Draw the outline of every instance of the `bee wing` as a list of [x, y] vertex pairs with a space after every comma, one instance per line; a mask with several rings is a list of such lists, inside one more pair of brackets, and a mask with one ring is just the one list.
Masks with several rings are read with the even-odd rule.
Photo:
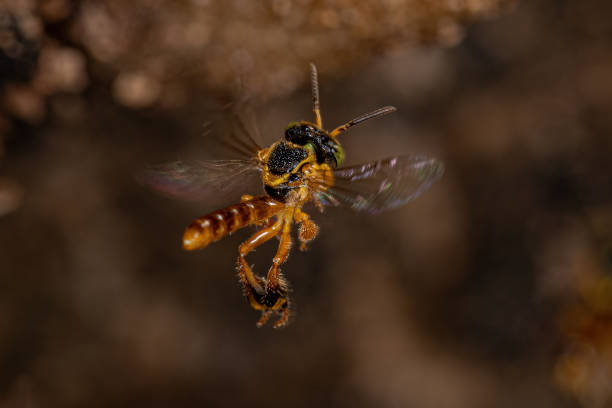
[[192, 201], [202, 201], [227, 196], [233, 193], [243, 192], [253, 183], [257, 180], [261, 181], [260, 177], [261, 167], [257, 159], [247, 160], [220, 160], [198, 161], [180, 161], [154, 166], [142, 173], [138, 178], [140, 182], [166, 195]]
[[354, 210], [372, 213], [378, 213], [398, 207], [419, 196], [441, 177], [444, 171], [443, 163], [435, 159], [419, 156], [398, 156], [356, 166], [339, 169], [334, 171], [334, 185], [330, 187], [323, 185], [316, 187], [316, 197], [325, 205], [331, 206], [346, 205]]
[[229, 159], [248, 160], [256, 156], [258, 151], [262, 149], [260, 145], [262, 138], [258, 130], [254, 112], [251, 108], [247, 101], [239, 101], [225, 106], [219, 111], [214, 113], [209, 113], [209, 121], [203, 125], [202, 140], [205, 145], [207, 155], [208, 153], [213, 155], [208, 157], [223, 157]]
[[255, 157], [258, 151], [262, 149], [260, 143], [262, 138], [259, 132], [254, 113], [247, 101], [243, 101], [227, 105], [222, 114], [224, 120], [219, 120], [215, 125], [211, 125], [208, 130], [216, 144], [226, 148], [228, 153], [233, 157], [243, 160]]

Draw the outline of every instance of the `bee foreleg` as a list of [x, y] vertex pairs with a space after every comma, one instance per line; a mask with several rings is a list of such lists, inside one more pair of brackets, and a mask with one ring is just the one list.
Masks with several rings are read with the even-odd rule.
[[257, 310], [267, 310], [263, 300], [265, 293], [265, 281], [261, 278], [255, 275], [246, 261], [245, 256], [259, 246], [276, 236], [281, 230], [283, 224], [280, 220], [275, 223], [257, 232], [246, 241], [240, 245], [237, 266], [240, 281], [243, 287], [244, 293], [252, 307]]
[[307, 248], [307, 243], [314, 239], [317, 235], [319, 230], [318, 226], [310, 219], [309, 215], [297, 208], [294, 217], [295, 221], [300, 224], [298, 231], [298, 239], [300, 242], [300, 250], [304, 252]]

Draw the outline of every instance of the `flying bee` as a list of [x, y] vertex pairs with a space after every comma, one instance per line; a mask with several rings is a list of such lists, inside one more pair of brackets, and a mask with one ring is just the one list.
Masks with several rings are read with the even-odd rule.
[[[243, 195], [240, 203], [212, 212], [193, 221], [185, 230], [182, 243], [185, 250], [202, 249], [239, 229], [253, 224], [261, 228], [238, 248], [237, 270], [240, 282], [251, 307], [262, 312], [257, 327], [263, 326], [274, 312], [281, 315], [272, 327], [279, 328], [287, 325], [290, 314], [289, 286], [280, 269], [287, 259], [293, 243], [291, 233], [293, 226], [297, 224], [297, 238], [302, 251], [317, 235], [320, 229], [303, 210], [305, 204], [311, 202], [322, 212], [325, 206], [345, 205], [355, 210], [376, 213], [400, 206], [418, 196], [441, 177], [444, 168], [441, 162], [430, 158], [415, 156], [399, 156], [350, 167], [341, 167], [346, 156], [338, 138], [348, 129], [367, 120], [395, 112], [395, 107], [388, 106], [360, 116], [330, 131], [324, 130], [319, 105], [318, 77], [316, 67], [311, 63], [312, 101], [315, 121], [291, 122], [285, 129], [283, 138], [266, 148], [260, 148], [242, 125], [242, 130], [246, 133], [254, 152], [247, 160], [206, 161], [189, 164], [180, 162], [166, 165], [152, 171], [150, 179], [155, 187], [175, 195], [189, 196], [210, 194], [218, 188], [222, 189], [253, 172], [259, 172], [265, 193], [259, 196]], [[255, 274], [244, 257], [275, 236], [281, 240], [266, 277]]]

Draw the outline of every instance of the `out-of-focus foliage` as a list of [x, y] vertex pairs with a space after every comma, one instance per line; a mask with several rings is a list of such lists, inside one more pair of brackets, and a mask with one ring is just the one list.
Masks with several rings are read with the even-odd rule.
[[[0, 406], [169, 406], [534, 407], [607, 407], [611, 402], [612, 156], [612, 4], [603, 0], [486, 1], [482, 0], [289, 1], [141, 0], [130, 1], [0, 0]], [[406, 207], [374, 217], [331, 209], [322, 215], [308, 209], [322, 229], [307, 253], [294, 252], [283, 270], [294, 285], [295, 321], [285, 331], [255, 330], [254, 315], [241, 296], [233, 269], [238, 245], [251, 231], [242, 231], [197, 254], [180, 251], [181, 230], [194, 218], [240, 198], [217, 196], [196, 206], [161, 198], [139, 186], [133, 176], [148, 165], [185, 158], [214, 158], [202, 125], [223, 121], [222, 107], [247, 95], [258, 114], [263, 144], [279, 138], [288, 121], [311, 118], [308, 64], [311, 60], [319, 66], [323, 120], [331, 127], [380, 106], [395, 105], [399, 112], [350, 130], [342, 139], [349, 165], [408, 152], [442, 158], [446, 174], [428, 193]], [[268, 245], [249, 258], [260, 274], [268, 270], [274, 245]], [[245, 186], [244, 193], [259, 194], [261, 186]]]

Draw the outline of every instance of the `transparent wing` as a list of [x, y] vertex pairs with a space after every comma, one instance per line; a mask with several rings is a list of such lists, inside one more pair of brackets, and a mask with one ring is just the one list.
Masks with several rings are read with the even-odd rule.
[[260, 145], [261, 139], [257, 126], [254, 113], [247, 101], [230, 103], [223, 107], [222, 111], [215, 114], [210, 114], [210, 121], [204, 126], [203, 139], [206, 144], [207, 153], [212, 153], [214, 157], [222, 157], [232, 159], [247, 160], [256, 156], [258, 151], [262, 149]]
[[220, 202], [219, 198], [227, 196], [233, 193], [239, 194], [248, 193], [247, 188], [257, 181], [261, 182], [260, 176], [261, 168], [258, 160], [252, 159], [250, 160], [220, 160], [198, 161], [179, 161], [152, 167], [141, 174], [138, 178], [142, 183], [154, 189], [167, 195], [193, 201], [208, 201], [212, 198]]
[[239, 104], [238, 103], [227, 106], [223, 114], [225, 120], [219, 120], [215, 127], [211, 126], [209, 132], [214, 135], [213, 138], [218, 145], [225, 147], [232, 156], [241, 159], [246, 159], [255, 157], [258, 151], [262, 149], [260, 145], [261, 138], [258, 129], [254, 114], [246, 102]]
[[357, 211], [363, 211], [371, 213], [378, 213], [398, 207], [419, 196], [441, 177], [444, 171], [443, 163], [435, 159], [418, 156], [399, 156], [351, 167], [334, 170], [334, 184], [331, 188], [320, 184], [315, 189], [317, 198], [325, 205], [332, 206], [345, 205]]

